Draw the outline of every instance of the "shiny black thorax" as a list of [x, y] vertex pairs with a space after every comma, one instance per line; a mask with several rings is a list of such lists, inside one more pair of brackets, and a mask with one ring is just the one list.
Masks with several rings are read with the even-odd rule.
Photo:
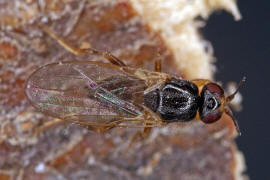
[[200, 99], [197, 86], [190, 81], [173, 78], [167, 81], [164, 85], [157, 89], [148, 93], [144, 97], [144, 104], [153, 111], [159, 114], [165, 122], [186, 122], [191, 120], [195, 118], [200, 103]]

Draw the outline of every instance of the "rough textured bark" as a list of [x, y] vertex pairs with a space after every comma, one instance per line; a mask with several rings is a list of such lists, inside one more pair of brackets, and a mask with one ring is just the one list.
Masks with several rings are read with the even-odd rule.
[[[27, 101], [24, 94], [24, 84], [27, 78], [34, 70], [43, 65], [54, 62], [73, 60], [105, 60], [97, 56], [75, 56], [68, 52], [39, 28], [38, 23], [47, 23], [59, 35], [63, 37], [71, 44], [76, 47], [84, 47], [91, 46], [97, 49], [109, 51], [131, 66], [153, 69], [154, 63], [158, 58], [162, 58], [163, 71], [181, 76], [188, 79], [193, 78], [212, 78], [211, 51], [205, 45], [205, 41], [199, 35], [197, 30], [202, 21], [194, 20], [198, 16], [206, 17], [215, 8], [224, 8], [234, 13], [236, 18], [240, 18], [233, 1], [179, 1], [177, 5], [174, 1], [162, 6], [162, 1], [157, 1], [153, 4], [140, 0], [122, 0], [56, 1], [6, 1], [1, 2], [0, 21], [1, 25], [0, 38], [0, 179], [149, 179], [243, 179], [243, 160], [234, 143], [235, 130], [231, 120], [226, 116], [219, 122], [212, 125], [205, 125], [200, 122], [195, 122], [187, 124], [179, 124], [175, 123], [163, 128], [155, 128], [147, 139], [137, 142], [127, 154], [123, 154], [131, 138], [137, 129], [127, 129], [115, 128], [105, 134], [94, 133], [76, 125], [68, 123], [51, 127], [38, 134], [33, 133], [44, 123], [54, 119], [36, 111]], [[169, 12], [179, 12], [179, 21], [169, 21], [171, 17]], [[167, 18], [161, 19], [162, 14]]]

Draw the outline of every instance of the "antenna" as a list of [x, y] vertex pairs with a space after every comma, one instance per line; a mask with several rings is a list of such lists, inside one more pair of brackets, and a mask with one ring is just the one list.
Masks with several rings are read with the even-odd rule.
[[228, 107], [224, 107], [226, 108], [224, 109], [226, 114], [230, 116], [232, 119], [235, 126], [237, 133], [238, 131], [239, 136], [241, 136], [241, 133], [240, 128], [237, 121], [234, 117], [232, 112]]
[[[228, 103], [231, 102], [234, 98], [235, 96], [238, 92], [243, 83], [244, 82], [246, 81], [246, 77], [244, 76], [239, 83], [236, 90], [235, 91], [235, 92], [228, 96], [227, 96], [225, 100], [227, 104]], [[237, 120], [234, 117], [232, 112], [228, 107], [224, 107], [226, 108], [224, 109], [226, 114], [230, 116], [233, 121], [234, 124], [237, 131], [240, 137], [241, 133]]]
[[244, 82], [246, 81], [246, 77], [244, 76], [239, 83], [237, 88], [234, 93], [226, 97], [226, 103], [227, 103], [231, 102], [239, 90], [243, 83]]

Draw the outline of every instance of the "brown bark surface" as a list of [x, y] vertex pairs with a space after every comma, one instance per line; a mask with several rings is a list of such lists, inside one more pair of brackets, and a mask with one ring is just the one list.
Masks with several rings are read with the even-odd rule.
[[123, 154], [132, 136], [139, 129], [127, 129], [115, 128], [105, 134], [94, 133], [76, 125], [68, 123], [51, 127], [37, 134], [33, 133], [46, 122], [54, 119], [38, 112], [28, 103], [24, 94], [25, 81], [34, 70], [41, 66], [54, 62], [73, 60], [105, 60], [101, 57], [84, 55], [77, 57], [68, 52], [39, 28], [38, 23], [47, 22], [53, 31], [64, 38], [75, 47], [84, 47], [91, 46], [100, 50], [107, 50], [131, 66], [145, 68], [153, 70], [155, 60], [162, 58], [164, 72], [185, 76], [176, 66], [176, 60], [172, 52], [167, 46], [159, 33], [152, 30], [142, 16], [138, 15], [129, 1], [107, 1], [103, 0], [83, 1], [15, 1], [5, 0], [0, 6], [0, 21], [1, 25], [0, 38], [0, 179], [88, 179], [227, 179], [235, 179], [235, 172], [239, 162], [236, 161], [236, 147], [233, 140], [234, 134], [234, 128], [231, 119], [225, 116], [221, 121], [212, 125], [205, 125], [199, 121], [186, 124], [175, 123], [163, 128], [155, 128], [148, 138], [143, 141], [138, 141], [128, 153]]

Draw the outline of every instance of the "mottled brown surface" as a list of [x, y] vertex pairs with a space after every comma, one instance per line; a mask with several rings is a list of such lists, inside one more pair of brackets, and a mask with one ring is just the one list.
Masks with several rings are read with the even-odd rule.
[[233, 140], [233, 124], [228, 117], [215, 124], [207, 126], [199, 122], [194, 122], [187, 125], [172, 124], [167, 127], [153, 130], [149, 138], [135, 144], [134, 148], [124, 155], [124, 151], [136, 129], [124, 129], [116, 128], [105, 134], [97, 134], [72, 124], [63, 124], [49, 128], [37, 135], [33, 132], [44, 123], [53, 119], [37, 112], [27, 101], [24, 94], [24, 84], [27, 78], [36, 68], [49, 63], [76, 59], [81, 60], [102, 60], [102, 57], [86, 56], [80, 56], [76, 57], [62, 48], [57, 42], [43, 33], [37, 25], [43, 16], [43, 21], [47, 20], [51, 28], [60, 35], [64, 37], [73, 45], [77, 47], [90, 45], [97, 49], [109, 51], [130, 65], [152, 69], [154, 62], [158, 57], [163, 59], [164, 71], [180, 75], [181, 73], [175, 71], [173, 55], [166, 47], [158, 34], [151, 31], [143, 19], [137, 15], [128, 1], [107, 1], [103, 0], [83, 1], [60, 1], [56, 3], [52, 0], [44, 5], [35, 1], [18, 2], [5, 0], [0, 6], [1, 11], [0, 16], [1, 29], [0, 36], [0, 179], [86, 179], [216, 179], [233, 179], [233, 171], [235, 167], [234, 153], [235, 147]]

